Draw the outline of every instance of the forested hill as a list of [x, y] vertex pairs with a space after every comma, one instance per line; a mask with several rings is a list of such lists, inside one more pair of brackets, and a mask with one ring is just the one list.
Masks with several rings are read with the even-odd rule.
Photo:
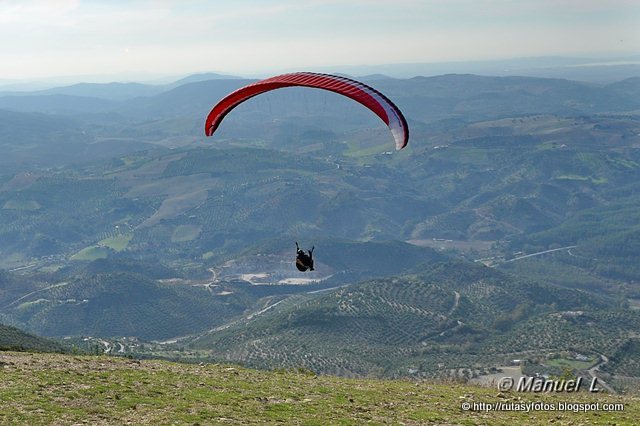
[[[506, 365], [512, 357], [527, 346], [522, 339], [530, 339], [533, 346], [556, 351], [575, 350], [588, 353], [596, 352], [612, 354], [629, 339], [628, 334], [640, 321], [640, 315], [616, 311], [615, 301], [588, 293], [523, 280], [480, 265], [472, 265], [461, 262], [444, 262], [424, 266], [419, 273], [367, 281], [315, 295], [300, 295], [275, 305], [256, 318], [251, 317], [180, 343], [192, 348], [211, 350], [212, 356], [261, 367], [300, 366], [324, 373], [352, 376], [378, 375], [383, 376], [446, 377], [462, 365], [474, 365], [479, 371], [501, 362]], [[570, 311], [583, 311], [587, 313], [583, 321], [599, 318], [591, 328], [579, 334], [556, 320]], [[603, 318], [614, 313], [619, 316], [614, 326]]]
[[32, 334], [26, 333], [17, 328], [0, 324], [0, 351], [18, 351], [41, 352], [65, 352], [70, 351], [69, 347], [64, 346], [60, 343], [56, 341], [36, 336]]

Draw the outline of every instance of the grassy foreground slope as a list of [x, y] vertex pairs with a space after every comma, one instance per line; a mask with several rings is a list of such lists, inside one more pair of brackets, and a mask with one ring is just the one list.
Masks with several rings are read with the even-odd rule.
[[[635, 424], [640, 415], [640, 401], [637, 397], [582, 393], [572, 394], [519, 394], [457, 384], [437, 384], [428, 382], [357, 380], [290, 372], [270, 372], [250, 370], [228, 365], [190, 365], [156, 361], [141, 361], [119, 358], [0, 352], [0, 424], [75, 424], [81, 422], [92, 424], [243, 424], [270, 423], [305, 424], [435, 424]], [[624, 412], [533, 411], [529, 413], [512, 411], [463, 411], [461, 406], [466, 403], [570, 403], [624, 403]]]

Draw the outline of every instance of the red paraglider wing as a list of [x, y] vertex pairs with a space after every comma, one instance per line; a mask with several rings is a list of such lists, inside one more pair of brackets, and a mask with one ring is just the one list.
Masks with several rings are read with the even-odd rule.
[[241, 103], [257, 95], [273, 90], [285, 87], [296, 86], [318, 88], [334, 92], [348, 97], [364, 105], [376, 114], [390, 128], [398, 150], [403, 148], [408, 144], [409, 132], [406, 120], [398, 108], [386, 97], [374, 89], [362, 83], [343, 77], [317, 73], [301, 72], [281, 75], [259, 81], [241, 88], [229, 94], [216, 105], [209, 114], [205, 123], [205, 134], [210, 137], [216, 130], [224, 118], [230, 111]]

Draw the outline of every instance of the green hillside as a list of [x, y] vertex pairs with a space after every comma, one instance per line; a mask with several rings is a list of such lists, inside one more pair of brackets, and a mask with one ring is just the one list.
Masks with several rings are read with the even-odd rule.
[[[384, 276], [391, 276], [416, 267], [422, 263], [442, 260], [446, 257], [430, 249], [399, 242], [356, 242], [332, 239], [319, 239], [315, 243], [322, 255], [314, 275], [301, 275], [291, 262], [296, 251], [291, 238], [255, 244], [224, 264], [201, 276], [189, 277], [161, 263], [150, 260], [144, 261], [115, 256], [90, 262], [73, 262], [70, 266], [36, 276], [26, 276], [0, 271], [0, 314], [15, 324], [46, 336], [89, 336], [105, 338], [123, 336], [134, 336], [144, 340], [167, 339], [178, 336], [197, 334], [226, 323], [241, 315], [260, 309], [272, 296], [283, 297], [292, 294], [312, 292], [342, 285], [353, 280]], [[283, 282], [278, 285], [252, 285], [242, 277], [252, 273], [272, 277]], [[302, 277], [312, 280], [301, 285], [294, 282]]]
[[19, 351], [42, 352], [62, 352], [69, 349], [58, 342], [33, 335], [25, 332], [14, 327], [0, 324], [0, 351]]
[[[368, 281], [325, 292], [301, 295], [279, 302], [261, 313], [204, 334], [191, 342], [180, 343], [214, 359], [224, 359], [260, 367], [301, 366], [318, 372], [350, 376], [412, 377], [458, 377], [462, 368], [471, 376], [490, 368], [508, 364], [522, 353], [542, 356], [549, 351], [573, 351], [612, 354], [627, 341], [640, 320], [640, 316], [631, 311], [616, 311], [614, 301], [582, 291], [565, 289], [515, 278], [487, 267], [461, 263], [442, 263], [423, 267], [421, 273]], [[586, 313], [572, 321], [564, 320], [574, 311]]]
[[76, 277], [41, 290], [32, 296], [19, 301], [4, 310], [5, 316], [29, 329], [48, 336], [77, 336], [81, 335], [104, 336], [135, 336], [145, 339], [162, 339], [202, 331], [222, 323], [227, 319], [241, 313], [255, 300], [237, 287], [225, 292], [225, 286], [220, 286], [215, 293], [207, 287], [154, 281], [140, 274], [120, 272]]
[[65, 266], [70, 262], [113, 257], [156, 258], [178, 269], [203, 270], [229, 259], [260, 241], [283, 237], [312, 240], [324, 237], [358, 240], [410, 240], [440, 248], [434, 240], [451, 240], [472, 247], [474, 260], [487, 255], [506, 257], [518, 252], [531, 253], [565, 245], [579, 245], [577, 255], [600, 260], [587, 266], [576, 258], [572, 265], [611, 280], [634, 280], [638, 273], [633, 261], [637, 225], [637, 181], [640, 176], [640, 158], [635, 147], [640, 124], [634, 115], [603, 115], [572, 117], [537, 114], [430, 128], [429, 137], [393, 156], [384, 155], [385, 146], [355, 132], [343, 143], [326, 140], [313, 150], [301, 153], [290, 147], [259, 148], [259, 140], [224, 142], [213, 146], [154, 151], [33, 174], [17, 174], [3, 178], [0, 190], [0, 265], [9, 268], [33, 263], [47, 269]]
[[[516, 424], [604, 424], [635, 425], [640, 414], [640, 402], [637, 397], [585, 393], [518, 393], [451, 383], [357, 380], [315, 375], [303, 370], [296, 372], [261, 372], [228, 365], [188, 365], [157, 361], [138, 361], [120, 358], [72, 356], [0, 352], [0, 422], [4, 424], [72, 424], [80, 422], [95, 424], [256, 424], [261, 423], [310, 424], [473, 424], [511, 425]], [[624, 411], [595, 411], [583, 412], [575, 405], [564, 411], [536, 409], [526, 412], [526, 404], [559, 408], [559, 404], [623, 404]], [[522, 410], [486, 411], [476, 404], [476, 410], [466, 411], [462, 409], [464, 403], [502, 403], [510, 407], [521, 403]]]

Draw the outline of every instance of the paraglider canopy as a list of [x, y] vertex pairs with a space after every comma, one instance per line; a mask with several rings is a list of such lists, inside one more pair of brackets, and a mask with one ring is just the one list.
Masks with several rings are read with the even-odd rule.
[[212, 136], [226, 115], [237, 106], [250, 98], [269, 91], [285, 87], [296, 86], [316, 88], [331, 91], [348, 97], [360, 103], [375, 113], [390, 129], [394, 139], [397, 151], [403, 148], [408, 144], [409, 132], [407, 122], [400, 110], [386, 97], [375, 89], [355, 80], [339, 76], [307, 72], [300, 72], [276, 76], [245, 86], [229, 94], [214, 106], [207, 118], [205, 124], [205, 135]]

